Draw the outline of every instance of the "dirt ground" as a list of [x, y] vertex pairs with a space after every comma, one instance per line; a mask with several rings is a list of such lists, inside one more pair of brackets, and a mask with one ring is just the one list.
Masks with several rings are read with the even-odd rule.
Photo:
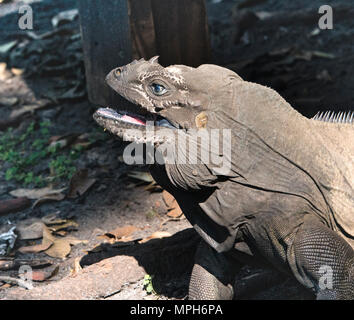
[[[16, 140], [15, 155], [9, 155], [1, 146], [7, 146], [6, 141], [0, 142], [0, 201], [16, 199], [13, 192], [21, 188], [34, 190], [48, 185], [52, 191], [67, 188], [54, 194], [34, 197], [21, 208], [9, 213], [0, 209], [0, 236], [15, 227], [18, 232], [23, 224], [32, 227], [35, 222], [43, 228], [49, 228], [56, 239], [75, 238], [68, 247], [57, 243], [59, 253], [45, 250], [24, 251], [20, 248], [42, 244], [42, 235], [36, 239], [23, 239], [18, 235], [13, 248], [0, 258], [0, 299], [182, 299], [186, 297], [193, 256], [198, 238], [183, 215], [174, 217], [171, 212], [174, 207], [168, 202], [159, 188], [150, 181], [145, 168], [127, 166], [121, 159], [125, 144], [101, 130], [91, 117], [97, 107], [90, 104], [86, 96], [78, 18], [54, 28], [50, 19], [61, 12], [77, 8], [74, 0], [63, 1], [44, 0], [31, 2], [35, 17], [33, 34], [18, 29], [18, 9], [22, 2], [16, 1], [0, 4], [0, 62], [4, 68], [0, 70], [0, 137], [18, 137], [29, 132], [22, 142]], [[247, 80], [273, 87], [300, 112], [309, 118], [322, 110], [345, 111], [354, 109], [354, 76], [353, 51], [354, 23], [352, 16], [354, 6], [349, 6], [347, 1], [288, 1], [280, 0], [258, 1], [259, 5], [249, 6], [250, 1], [211, 1], [207, 2], [214, 63], [231, 68]], [[293, 279], [279, 276], [278, 280], [271, 284], [256, 285], [253, 289], [240, 290], [239, 299], [313, 299], [313, 295], [305, 290]], [[59, 149], [39, 157], [35, 164], [23, 167], [24, 177], [10, 170], [16, 166], [16, 154], [27, 159], [32, 142], [47, 139], [44, 148], [54, 141], [64, 143]], [[334, 7], [334, 30], [319, 30], [317, 23], [319, 16], [318, 9], [323, 3]], [[18, 279], [23, 276], [20, 271], [23, 265], [29, 265], [37, 278], [31, 290], [18, 286]], [[257, 266], [240, 266], [240, 279], [255, 279], [265, 271]], [[82, 179], [73, 179], [70, 167], [84, 173]], [[3, 46], [17, 40], [12, 50]], [[43, 122], [50, 123], [45, 131]], [[64, 162], [73, 155], [71, 163]]]

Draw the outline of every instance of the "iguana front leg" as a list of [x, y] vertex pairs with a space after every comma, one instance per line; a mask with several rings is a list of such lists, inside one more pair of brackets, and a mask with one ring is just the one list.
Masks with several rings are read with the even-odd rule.
[[[282, 275], [278, 273], [274, 269], [270, 269], [270, 265], [256, 257], [253, 254], [245, 243], [237, 243], [234, 250], [227, 253], [218, 253], [202, 240], [198, 247], [195, 257], [195, 263], [192, 272], [189, 287], [189, 299], [194, 300], [228, 300], [236, 298], [241, 298], [245, 295], [258, 292], [264, 289], [272, 286], [283, 280]], [[246, 264], [263, 268], [263, 272], [257, 274], [253, 274], [251, 278], [236, 279], [241, 266]]]
[[196, 252], [195, 259], [195, 263], [192, 272], [189, 287], [189, 300], [228, 300], [232, 299], [234, 295], [232, 285], [234, 270], [237, 269], [237, 265], [232, 266], [230, 261], [222, 253], [218, 253], [202, 240]]
[[289, 257], [290, 266], [298, 280], [317, 294], [317, 299], [354, 299], [354, 250], [348, 243], [333, 231], [315, 219], [312, 219], [304, 222], [297, 232], [294, 241]]

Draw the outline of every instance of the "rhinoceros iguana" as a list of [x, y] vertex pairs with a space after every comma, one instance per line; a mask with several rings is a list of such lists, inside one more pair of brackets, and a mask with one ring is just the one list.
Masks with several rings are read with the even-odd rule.
[[129, 141], [153, 145], [160, 160], [150, 162], [150, 169], [155, 180], [175, 197], [187, 218], [203, 239], [197, 251], [189, 287], [189, 299], [230, 299], [234, 296], [233, 287], [234, 273], [232, 259], [238, 243], [244, 242], [252, 255], [261, 257], [280, 270], [291, 274], [306, 287], [313, 290], [319, 299], [354, 299], [354, 126], [353, 113], [342, 113], [338, 115], [331, 113], [319, 114], [312, 119], [306, 118], [296, 111], [276, 92], [270, 88], [242, 80], [237, 74], [225, 68], [214, 65], [202, 65], [197, 68], [179, 65], [163, 68], [155, 57], [147, 61], [143, 59], [113, 70], [107, 75], [106, 82], [117, 92], [138, 107], [136, 114], [109, 108], [100, 108], [94, 115], [95, 120], [112, 133]]

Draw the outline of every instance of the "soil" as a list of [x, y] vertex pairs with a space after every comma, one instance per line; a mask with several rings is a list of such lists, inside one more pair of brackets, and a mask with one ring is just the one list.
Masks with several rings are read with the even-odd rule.
[[[169, 219], [166, 213], [168, 209], [158, 188], [147, 188], [148, 184], [130, 177], [131, 170], [146, 171], [144, 167], [131, 167], [120, 161], [125, 144], [100, 130], [91, 117], [97, 106], [92, 106], [85, 95], [56, 101], [52, 99], [49, 105], [24, 117], [13, 130], [16, 135], [21, 135], [31, 122], [39, 123], [46, 119], [51, 121], [50, 136], [58, 136], [74, 133], [78, 135], [98, 131], [102, 136], [83, 150], [75, 163], [76, 169], [87, 169], [90, 177], [96, 180], [93, 186], [82, 195], [74, 199], [46, 202], [35, 207], [0, 216], [1, 230], [32, 218], [40, 219], [55, 212], [58, 218], [75, 220], [77, 226], [68, 230], [68, 234], [86, 242], [72, 246], [69, 255], [63, 259], [50, 257], [43, 252], [34, 254], [18, 252], [18, 248], [28, 245], [29, 241], [17, 240], [8, 261], [22, 260], [29, 264], [35, 260], [45, 261], [49, 266], [37, 270], [51, 270], [59, 265], [58, 272], [50, 279], [34, 283], [34, 289], [26, 290], [15, 285], [0, 284], [0, 299], [184, 299], [187, 295], [187, 286], [197, 239], [187, 219]], [[296, 14], [308, 10], [318, 11], [323, 1], [292, 1], [270, 0], [240, 11], [234, 8], [243, 1], [211, 1], [207, 2], [214, 63], [228, 67], [236, 71], [246, 80], [260, 83], [274, 88], [300, 112], [309, 118], [322, 110], [345, 111], [354, 109], [354, 66], [351, 62], [353, 57], [354, 21], [342, 14], [337, 18], [334, 10], [334, 29], [314, 31], [318, 25], [301, 17], [290, 23], [277, 20], [262, 21], [254, 20], [254, 13], [261, 12]], [[59, 78], [70, 86], [72, 81], [81, 81], [84, 87], [83, 75], [71, 74], [62, 78], [45, 71], [27, 75], [16, 75], [0, 80], [0, 98], [16, 97], [20, 103], [13, 106], [0, 106], [0, 119], [8, 119], [11, 112], [27, 104], [35, 104], [49, 96], [48, 91], [54, 90]], [[314, 299], [313, 295], [305, 290], [293, 279], [285, 277], [276, 283], [240, 296], [249, 299]], [[51, 18], [60, 12], [75, 8], [77, 3], [73, 0], [63, 1], [45, 0], [30, 2], [35, 11], [34, 33], [41, 34], [52, 30]], [[17, 28], [18, 10], [21, 0], [0, 5], [0, 45], [13, 40], [24, 41], [23, 32]], [[11, 191], [25, 187], [20, 183], [5, 180], [6, 164], [0, 163], [0, 200], [12, 199]], [[138, 228], [125, 242], [99, 237], [116, 228], [131, 225]], [[138, 239], [145, 239], [157, 231], [170, 233], [171, 237], [151, 240], [145, 243], [138, 243]], [[149, 294], [144, 288], [144, 275], [153, 275], [154, 294]], [[241, 267], [240, 277], [258, 274], [259, 268], [246, 265]], [[0, 271], [0, 276], [18, 277], [18, 267]], [[329, 1], [325, 3], [338, 8], [348, 4], [345, 0]], [[38, 173], [51, 174], [44, 161], [36, 169]], [[68, 187], [69, 180], [61, 179], [54, 187]], [[25, 62], [21, 65], [11, 65], [7, 59], [7, 67], [28, 68]], [[69, 24], [78, 33], [78, 21]], [[82, 62], [78, 62], [78, 70], [83, 71]], [[80, 261], [81, 269], [77, 269], [77, 261]], [[100, 285], [92, 285], [93, 280]]]

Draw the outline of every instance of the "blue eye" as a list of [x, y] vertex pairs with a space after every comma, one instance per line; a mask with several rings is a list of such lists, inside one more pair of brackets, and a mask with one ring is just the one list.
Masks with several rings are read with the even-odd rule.
[[156, 83], [152, 83], [151, 86], [152, 90], [155, 95], [162, 95], [167, 92], [166, 88], [162, 85]]

